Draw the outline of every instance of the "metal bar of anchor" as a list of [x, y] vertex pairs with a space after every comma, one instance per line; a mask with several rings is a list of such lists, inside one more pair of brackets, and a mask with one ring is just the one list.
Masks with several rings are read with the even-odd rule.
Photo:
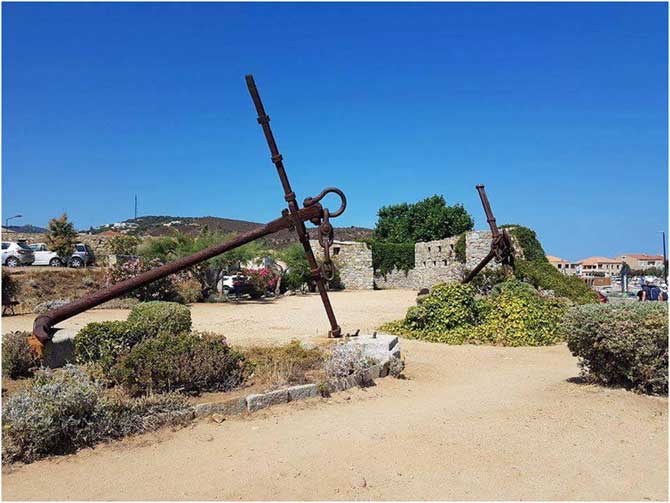
[[[247, 86], [258, 115], [258, 122], [262, 127], [271, 155], [271, 159], [277, 170], [285, 194], [285, 198], [290, 213], [294, 214], [300, 210], [296, 200], [296, 196], [292, 189], [283, 164], [283, 158], [279, 151], [269, 124], [270, 118], [266, 113], [252, 75], [246, 75]], [[324, 280], [309, 241], [309, 236], [303, 221], [296, 222], [295, 228], [309, 264], [312, 276], [315, 281], [323, 304], [331, 327], [328, 337], [341, 337], [341, 329], [337, 322], [326, 288]]]
[[463, 284], [470, 282], [495, 256], [495, 253], [492, 249], [480, 262], [462, 281]]
[[99, 291], [41, 315], [34, 320], [33, 334], [41, 344], [51, 339], [51, 330], [54, 325], [77, 314], [157, 280], [185, 269], [223, 253], [265, 236], [293, 226], [298, 223], [304, 226], [304, 221], [322, 217], [323, 210], [320, 204], [297, 210], [291, 215], [286, 214], [279, 218], [245, 233], [238, 235], [231, 239], [204, 249], [196, 253], [153, 269]]
[[487, 196], [485, 190], [485, 186], [482, 184], [478, 184], [476, 188], [479, 194], [487, 219], [490, 228], [494, 238], [498, 236], [500, 233]]

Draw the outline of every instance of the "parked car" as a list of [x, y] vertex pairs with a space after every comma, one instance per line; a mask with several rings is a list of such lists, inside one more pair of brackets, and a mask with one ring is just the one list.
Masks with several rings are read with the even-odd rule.
[[56, 267], [65, 266], [65, 261], [55, 252], [49, 250], [46, 243], [35, 243], [28, 246], [33, 250], [35, 257], [34, 265], [46, 265]]
[[2, 241], [2, 264], [11, 267], [15, 267], [23, 265], [25, 266], [30, 265], [36, 260], [33, 252], [29, 246], [27, 246], [25, 242], [6, 242]]
[[92, 249], [88, 245], [81, 243], [76, 244], [72, 255], [67, 259], [61, 257], [55, 252], [49, 250], [46, 243], [35, 243], [28, 246], [33, 250], [35, 257], [34, 265], [48, 265], [54, 267], [64, 266], [66, 265], [77, 268], [93, 264], [95, 259]]
[[251, 287], [246, 276], [239, 274], [235, 274], [231, 275], [227, 275], [223, 276], [222, 282], [222, 290], [224, 294], [229, 295], [241, 295], [250, 291]]
[[81, 243], [75, 244], [75, 249], [69, 261], [69, 265], [72, 267], [77, 268], [94, 264], [95, 258], [93, 251], [89, 245]]

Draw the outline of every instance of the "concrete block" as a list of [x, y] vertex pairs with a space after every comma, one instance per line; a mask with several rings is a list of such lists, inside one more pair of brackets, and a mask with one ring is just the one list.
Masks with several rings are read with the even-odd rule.
[[211, 415], [217, 413], [224, 415], [238, 415], [247, 411], [247, 401], [245, 397], [242, 397], [220, 402], [215, 402], [199, 404], [194, 407], [196, 417], [202, 417]]
[[251, 412], [268, 407], [272, 405], [288, 402], [289, 398], [288, 394], [288, 390], [284, 389], [261, 394], [253, 394], [246, 397], [246, 402], [248, 411]]
[[380, 363], [379, 366], [380, 366], [379, 377], [382, 378], [388, 376], [390, 368], [390, 359], [386, 359], [385, 361]]
[[77, 332], [73, 330], [63, 329], [57, 329], [51, 341], [45, 343], [43, 353], [44, 365], [51, 368], [56, 368], [61, 367], [68, 363], [74, 363], [74, 338]]
[[365, 383], [369, 383], [375, 379], [379, 378], [381, 366], [379, 365], [375, 365], [368, 368], [363, 372], [363, 376], [362, 381]]
[[385, 334], [379, 334], [374, 338], [370, 335], [360, 335], [355, 338], [350, 338], [348, 342], [351, 344], [358, 344], [362, 349], [364, 356], [373, 358], [381, 362], [385, 361], [390, 357], [400, 357], [399, 337]]
[[301, 400], [317, 396], [317, 384], [307, 384], [305, 385], [300, 385], [291, 387], [287, 389], [288, 393], [288, 400], [291, 401]]

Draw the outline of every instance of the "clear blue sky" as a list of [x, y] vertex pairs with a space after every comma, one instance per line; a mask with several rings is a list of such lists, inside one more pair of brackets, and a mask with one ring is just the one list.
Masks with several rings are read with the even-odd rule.
[[80, 229], [133, 216], [133, 194], [139, 194], [139, 214], [206, 215], [261, 221], [279, 216], [283, 195], [244, 83], [245, 73], [254, 73], [293, 184], [300, 200], [332, 184], [346, 191], [350, 206], [335, 225], [374, 226], [379, 206], [443, 194], [449, 203], [462, 202], [475, 218], [477, 229], [487, 226], [474, 186], [485, 182], [498, 222], [523, 224], [536, 229], [548, 253], [571, 259], [628, 252], [660, 252], [660, 229], [667, 229], [668, 89], [668, 15], [666, 3], [618, 4], [397, 4], [126, 4], [2, 4], [3, 218], [21, 212], [25, 217], [11, 223], [42, 225], [65, 210]]

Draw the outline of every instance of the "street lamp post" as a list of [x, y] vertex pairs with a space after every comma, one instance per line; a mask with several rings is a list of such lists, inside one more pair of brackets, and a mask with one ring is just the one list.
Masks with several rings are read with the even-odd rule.
[[16, 218], [19, 218], [23, 216], [22, 214], [18, 214], [11, 217], [6, 218], [5, 221], [5, 228], [9, 228], [8, 227], [9, 220]]

